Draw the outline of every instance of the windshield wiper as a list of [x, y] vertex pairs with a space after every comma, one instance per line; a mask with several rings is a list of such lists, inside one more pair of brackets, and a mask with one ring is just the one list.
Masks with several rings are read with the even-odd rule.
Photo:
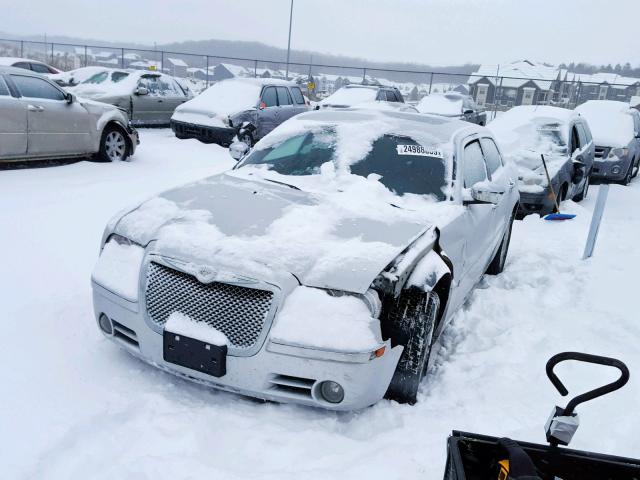
[[273, 183], [289, 187], [290, 188], [297, 190], [301, 190], [301, 189], [293, 185], [285, 183], [285, 182], [278, 181], [262, 177], [262, 179]]

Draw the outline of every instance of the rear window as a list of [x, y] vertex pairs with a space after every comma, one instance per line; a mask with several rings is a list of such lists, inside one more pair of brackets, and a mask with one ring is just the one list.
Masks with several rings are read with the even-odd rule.
[[296, 104], [305, 104], [305, 101], [303, 95], [301, 91], [298, 87], [294, 87], [290, 89], [293, 96], [294, 100]]

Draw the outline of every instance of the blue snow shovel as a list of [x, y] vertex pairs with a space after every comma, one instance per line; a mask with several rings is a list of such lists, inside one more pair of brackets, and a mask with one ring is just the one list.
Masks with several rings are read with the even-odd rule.
[[549, 187], [551, 191], [554, 202], [556, 208], [556, 212], [547, 215], [543, 218], [546, 220], [556, 221], [561, 220], [567, 220], [575, 218], [577, 216], [574, 214], [564, 214], [560, 212], [558, 200], [552, 184], [546, 163], [543, 153], [541, 156]]

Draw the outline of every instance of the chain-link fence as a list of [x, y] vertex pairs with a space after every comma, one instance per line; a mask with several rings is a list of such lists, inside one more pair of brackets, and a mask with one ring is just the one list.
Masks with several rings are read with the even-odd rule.
[[316, 100], [326, 97], [346, 84], [379, 84], [398, 87], [406, 102], [417, 103], [426, 95], [453, 91], [468, 94], [481, 106], [494, 113], [519, 105], [550, 105], [571, 108], [588, 100], [603, 99], [629, 102], [640, 95], [640, 79], [624, 78], [624, 82], [585, 82], [577, 75], [566, 72], [554, 78], [531, 78], [422, 71], [411, 71], [352, 66], [322, 65], [311, 63], [291, 63], [213, 55], [205, 55], [149, 49], [114, 47], [5, 39], [0, 39], [0, 56], [25, 58], [41, 61], [63, 71], [89, 66], [152, 70], [158, 71], [189, 80], [197, 93], [218, 81], [236, 77], [288, 78], [300, 84], [311, 99]]

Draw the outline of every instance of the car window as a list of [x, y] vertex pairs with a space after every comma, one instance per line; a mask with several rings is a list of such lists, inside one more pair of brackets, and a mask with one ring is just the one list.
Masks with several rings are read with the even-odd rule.
[[31, 68], [34, 72], [47, 74], [51, 73], [48, 68], [44, 65], [36, 63], [31, 63]]
[[381, 101], [386, 101], [386, 92], [383, 90], [379, 90], [376, 97], [376, 100]]
[[8, 88], [3, 77], [0, 76], [0, 96], [10, 96], [10, 93]]
[[43, 79], [34, 77], [30, 77], [19, 75], [11, 75], [12, 80], [16, 85], [21, 95], [25, 97], [58, 100], [64, 100], [65, 98], [63, 93]]
[[299, 104], [304, 105], [305, 101], [302, 93], [299, 87], [293, 87], [290, 89], [293, 96], [293, 98], [296, 104]]
[[155, 75], [155, 76], [147, 75], [140, 78], [138, 82], [138, 87], [142, 87], [147, 88], [149, 96], [158, 96], [162, 95], [161, 90], [161, 86], [159, 80], [159, 76]]
[[264, 91], [262, 97], [262, 102], [264, 105], [264, 107], [272, 107], [277, 106], [277, 95], [275, 87], [267, 87]]
[[632, 113], [632, 114], [634, 121], [634, 129], [636, 133], [636, 134], [640, 133], [640, 114], [634, 113]]
[[592, 136], [588, 123], [584, 122], [581, 123], [583, 129], [586, 136], [587, 143], [591, 142], [592, 140]]
[[128, 77], [130, 73], [115, 71], [117, 72], [112, 72], [111, 77], [111, 81], [115, 83], [116, 83]]
[[30, 64], [27, 62], [18, 62], [13, 64], [13, 66], [17, 68], [21, 68], [23, 69], [30, 70]]
[[464, 147], [463, 164], [463, 175], [465, 188], [470, 188], [477, 183], [487, 180], [487, 172], [483, 155], [480, 145], [478, 141], [475, 141]]
[[166, 77], [158, 77], [158, 80], [160, 95], [167, 96], [184, 96], [182, 91], [177, 84], [172, 78]]
[[278, 102], [280, 106], [285, 106], [292, 105], [293, 101], [292, 103], [291, 97], [286, 87], [277, 87], [277, 90]]
[[588, 143], [589, 141], [587, 137], [587, 135], [583, 126], [581, 123], [577, 123], [576, 126], [578, 134], [580, 144], [580, 148], [584, 148]]
[[387, 100], [393, 102], [399, 102], [396, 92], [395, 92], [391, 90], [387, 90], [386, 95], [387, 93]]
[[[360, 159], [351, 164], [349, 168], [352, 174], [368, 178], [373, 173], [385, 187], [398, 195], [407, 194], [430, 195], [439, 200], [445, 200], [446, 170], [446, 164], [437, 148], [426, 148], [410, 137], [391, 135], [383, 135], [375, 140], [368, 151], [362, 153]], [[329, 128], [320, 131], [308, 132], [293, 136], [272, 147], [254, 150], [239, 164], [239, 168], [251, 165], [262, 165], [282, 175], [303, 176], [319, 174], [322, 165], [335, 159], [337, 136], [335, 130]]]
[[481, 138], [481, 145], [485, 160], [488, 172], [491, 175], [499, 168], [502, 166], [502, 159], [500, 154], [493, 140], [488, 138]]
[[571, 130], [571, 147], [570, 152], [572, 153], [576, 150], [581, 148], [580, 140], [576, 126], [574, 125], [572, 129]]

